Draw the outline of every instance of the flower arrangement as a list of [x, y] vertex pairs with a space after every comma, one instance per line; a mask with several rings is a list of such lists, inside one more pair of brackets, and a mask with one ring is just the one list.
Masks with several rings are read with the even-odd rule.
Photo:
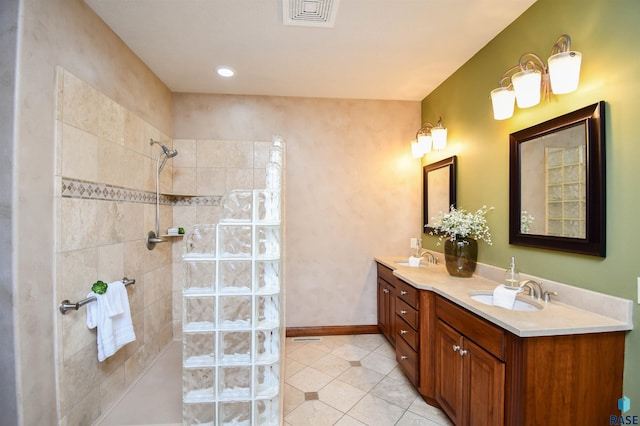
[[438, 235], [441, 242], [445, 237], [454, 241], [458, 238], [470, 238], [476, 240], [483, 240], [490, 245], [492, 244], [490, 231], [486, 221], [485, 215], [494, 208], [492, 207], [483, 206], [474, 213], [468, 212], [463, 209], [457, 209], [451, 205], [451, 210], [445, 214], [440, 213], [439, 221], [433, 226], [434, 230], [431, 231], [431, 235]]
[[534, 217], [529, 214], [525, 209], [521, 213], [521, 232], [522, 234], [526, 234], [530, 232], [531, 225], [533, 224], [534, 218]]

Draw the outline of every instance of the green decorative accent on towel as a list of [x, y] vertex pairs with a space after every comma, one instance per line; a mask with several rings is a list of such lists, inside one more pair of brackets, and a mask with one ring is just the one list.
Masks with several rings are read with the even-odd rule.
[[101, 295], [107, 292], [108, 284], [100, 280], [97, 281], [97, 282], [93, 284], [91, 290], [95, 293]]

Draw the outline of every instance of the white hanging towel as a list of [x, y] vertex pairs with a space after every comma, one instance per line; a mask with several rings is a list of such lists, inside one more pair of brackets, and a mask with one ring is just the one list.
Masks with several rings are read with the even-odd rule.
[[116, 281], [109, 284], [107, 290], [104, 294], [100, 295], [90, 292], [87, 297], [96, 297], [96, 303], [89, 303], [87, 306], [87, 326], [90, 330], [97, 327], [97, 338], [98, 360], [101, 362], [119, 350], [122, 346], [135, 340], [135, 334], [132, 323], [128, 297], [126, 289], [122, 281]]

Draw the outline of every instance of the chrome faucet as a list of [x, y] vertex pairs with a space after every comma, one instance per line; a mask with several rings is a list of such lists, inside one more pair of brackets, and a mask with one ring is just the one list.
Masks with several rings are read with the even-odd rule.
[[551, 295], [557, 296], [558, 294], [556, 291], [546, 290], [543, 293], [543, 297], [545, 302], [550, 302], [551, 300]]
[[425, 258], [427, 264], [432, 264], [437, 265], [437, 259], [432, 253], [427, 250], [422, 248], [422, 239], [420, 238], [416, 238], [417, 245], [415, 247], [416, 251], [415, 252], [415, 256], [413, 257]]
[[426, 250], [422, 250], [420, 254], [420, 257], [426, 258], [427, 263], [431, 263], [432, 264], [437, 265], [437, 258], [430, 252]]
[[534, 297], [539, 300], [541, 300], [543, 295], [542, 284], [536, 281], [529, 279], [527, 279], [519, 282], [519, 286], [521, 289], [528, 288], [530, 297]]

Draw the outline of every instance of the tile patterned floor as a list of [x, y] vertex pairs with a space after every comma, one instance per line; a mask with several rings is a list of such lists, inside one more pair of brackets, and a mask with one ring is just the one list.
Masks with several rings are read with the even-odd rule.
[[[377, 426], [393, 425], [398, 426], [429, 426], [452, 425], [440, 410], [426, 404], [396, 365], [394, 350], [382, 335], [354, 335], [350, 336], [327, 336], [297, 340], [288, 337], [285, 347], [284, 426], [360, 426], [364, 425]], [[154, 425], [177, 426], [182, 424], [181, 382], [182, 378], [181, 359], [181, 342], [174, 341], [143, 376], [105, 416], [96, 422], [96, 426]]]
[[285, 347], [284, 422], [286, 426], [320, 426], [326, 425], [347, 426], [365, 425], [378, 426], [394, 425], [399, 426], [429, 426], [452, 425], [442, 411], [427, 405], [397, 366], [394, 350], [381, 334], [346, 336], [325, 336], [318, 338], [287, 339]]

